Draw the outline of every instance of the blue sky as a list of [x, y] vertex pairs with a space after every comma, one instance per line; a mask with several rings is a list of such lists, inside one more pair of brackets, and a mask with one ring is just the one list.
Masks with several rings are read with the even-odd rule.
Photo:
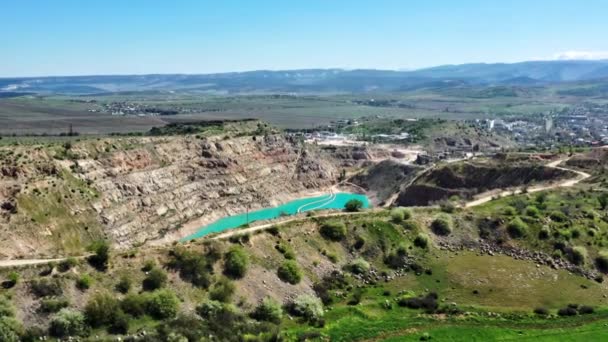
[[56, 75], [172, 73], [201, 73], [266, 69], [326, 68], [334, 67], [351, 68], [407, 69], [438, 65], [477, 62], [511, 62], [534, 59], [572, 58], [608, 58], [608, 19], [608, 1], [596, 0], [576, 1], [550, 0], [425, 0], [370, 0], [366, 1], [320, 0], [191, 0], [22, 0], [18, 1], [0, 0], [0, 77]]

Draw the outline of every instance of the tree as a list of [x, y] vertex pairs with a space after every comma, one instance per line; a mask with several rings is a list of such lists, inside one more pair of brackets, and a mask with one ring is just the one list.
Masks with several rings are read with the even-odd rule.
[[145, 290], [152, 291], [160, 288], [164, 286], [167, 280], [167, 274], [161, 269], [155, 266], [148, 274], [146, 278], [143, 281], [143, 287]]
[[115, 289], [119, 292], [124, 294], [128, 293], [132, 285], [132, 281], [130, 277], [126, 274], [122, 275], [118, 283], [116, 284]]
[[207, 288], [211, 282], [212, 263], [221, 257], [221, 253], [217, 246], [210, 246], [207, 255], [205, 255], [187, 250], [181, 246], [171, 251], [170, 255], [172, 258], [169, 262], [169, 267], [178, 270], [181, 278], [192, 283], [194, 285], [198, 287]]
[[116, 298], [108, 293], [103, 292], [95, 295], [87, 302], [84, 311], [87, 322], [93, 327], [97, 327], [110, 324], [114, 316], [119, 309], [119, 303]]
[[255, 309], [252, 313], [251, 317], [259, 321], [264, 321], [271, 322], [276, 324], [280, 323], [283, 315], [281, 304], [269, 297], [265, 297], [262, 301]]
[[210, 299], [226, 303], [230, 301], [235, 291], [235, 285], [228, 278], [222, 277], [214, 284], [209, 292], [209, 297]]
[[596, 265], [599, 271], [603, 273], [608, 273], [608, 250], [604, 250], [600, 251], [598, 256], [595, 261], [596, 261]]
[[316, 297], [309, 295], [299, 295], [290, 306], [291, 308], [291, 312], [295, 315], [303, 318], [309, 321], [318, 321], [323, 317], [324, 313], [323, 305], [320, 299]]
[[522, 221], [519, 217], [517, 217], [512, 220], [511, 220], [507, 226], [507, 231], [510, 237], [515, 238], [515, 239], [520, 238], [526, 235], [528, 228], [527, 224]]
[[166, 319], [175, 317], [177, 313], [179, 306], [179, 300], [176, 296], [172, 291], [166, 289], [162, 289], [152, 293], [148, 301], [147, 306], [147, 312], [153, 317], [159, 319]]
[[85, 316], [81, 313], [67, 308], [62, 310], [51, 320], [49, 330], [51, 335], [56, 337], [79, 336], [86, 336], [88, 332], [87, 326], [85, 322]]
[[346, 237], [346, 231], [347, 233], [346, 226], [341, 222], [335, 221], [327, 222], [321, 226], [320, 231], [321, 235], [327, 239], [334, 241], [339, 241]]
[[283, 281], [294, 285], [300, 282], [302, 278], [302, 274], [297, 263], [293, 260], [287, 260], [278, 268], [277, 273], [278, 277]]
[[242, 278], [246, 273], [249, 263], [249, 258], [245, 251], [240, 247], [235, 246], [228, 251], [225, 255], [224, 266], [224, 273], [229, 276], [233, 278]]
[[109, 258], [109, 253], [110, 247], [107, 241], [97, 241], [90, 246], [90, 250], [95, 254], [88, 258], [89, 263], [96, 268], [101, 271], [105, 271], [107, 269]]
[[598, 197], [598, 201], [602, 210], [604, 210], [608, 208], [608, 193], [603, 193]]
[[363, 202], [357, 199], [352, 199], [345, 203], [345, 210], [348, 212], [358, 212], [363, 206]]

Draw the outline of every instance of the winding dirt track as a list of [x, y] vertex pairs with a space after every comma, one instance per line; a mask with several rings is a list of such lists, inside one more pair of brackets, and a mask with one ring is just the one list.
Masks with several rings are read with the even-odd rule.
[[[568, 159], [561, 159], [545, 165], [548, 167], [577, 173], [577, 177], [557, 183], [544, 185], [528, 188], [527, 192], [531, 193], [546, 190], [562, 187], [571, 187], [592, 176], [584, 172], [557, 166]], [[212, 239], [224, 239], [235, 235], [251, 233], [277, 225], [288, 223], [304, 219], [301, 216], [288, 219], [280, 220], [276, 220], [272, 222], [248, 228], [232, 230], [213, 236]], [[18, 259], [0, 260], [0, 268], [11, 267], [15, 267], [31, 265], [47, 264], [53, 262], [59, 262], [67, 259], [68, 257], [48, 259]], [[488, 202], [498, 197], [505, 197], [514, 194], [518, 194], [523, 192], [523, 188], [510, 191], [505, 191], [500, 193], [486, 194], [463, 205], [467, 208], [477, 206]], [[315, 215], [313, 216], [318, 218], [366, 214], [370, 211], [364, 211], [362, 212], [338, 212]], [[84, 258], [87, 256], [80, 256], [79, 258]]]
[[[562, 187], [571, 187], [592, 176], [587, 173], [579, 171], [558, 166], [560, 164], [568, 160], [569, 159], [561, 159], [550, 163], [546, 164], [547, 167], [573, 172], [577, 174], [577, 177], [557, 183], [535, 186], [537, 187], [531, 187], [527, 189], [527, 193], [531, 193]], [[523, 192], [524, 187], [510, 191], [505, 191], [498, 193], [493, 193], [489, 192], [463, 205], [467, 208], [477, 206], [488, 202], [498, 197], [499, 198], [509, 196], [513, 194], [519, 194]]]

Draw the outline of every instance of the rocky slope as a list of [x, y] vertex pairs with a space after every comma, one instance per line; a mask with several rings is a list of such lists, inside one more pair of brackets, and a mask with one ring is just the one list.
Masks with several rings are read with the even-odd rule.
[[104, 237], [109, 239], [120, 249], [166, 236], [175, 239], [193, 231], [181, 229], [185, 225], [192, 229], [211, 222], [223, 216], [275, 205], [282, 202], [324, 190], [335, 183], [342, 168], [360, 165], [371, 157], [370, 153], [351, 149], [324, 150], [314, 146], [309, 146], [282, 134], [251, 134], [196, 136], [149, 137], [128, 137], [100, 139], [87, 138], [67, 144], [56, 143], [0, 147], [3, 160], [0, 176], [0, 252], [10, 256], [48, 256], [70, 252], [77, 253], [92, 240]]

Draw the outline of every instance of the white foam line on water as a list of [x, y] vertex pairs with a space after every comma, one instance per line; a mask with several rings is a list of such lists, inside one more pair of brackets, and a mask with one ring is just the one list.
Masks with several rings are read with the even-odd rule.
[[332, 195], [332, 193], [329, 193], [331, 194], [326, 195], [330, 197], [320, 199], [312, 202], [307, 203], [302, 205], [297, 209], [296, 213], [298, 213], [302, 212], [303, 208], [307, 207], [307, 206], [311, 205], [328, 200]]
[[308, 211], [310, 211], [318, 209], [332, 202], [336, 199], [337, 195], [334, 193], [332, 193], [327, 201], [315, 207], [308, 209]]

